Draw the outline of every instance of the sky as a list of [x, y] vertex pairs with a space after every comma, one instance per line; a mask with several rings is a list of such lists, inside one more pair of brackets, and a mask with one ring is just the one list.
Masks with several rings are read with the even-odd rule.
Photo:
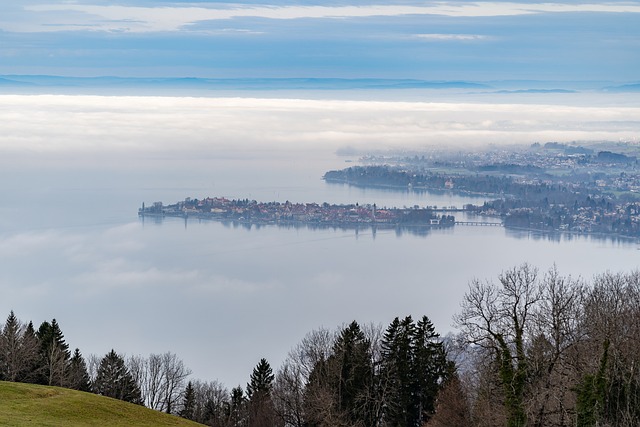
[[362, 0], [304, 1], [275, 0], [271, 2], [251, 1], [228, 3], [208, 1], [187, 2], [71, 0], [65, 1], [26, 0], [18, 2], [6, 1], [0, 5], [0, 75], [33, 74], [76, 76], [165, 77], [200, 77], [219, 78], [258, 77], [407, 78], [429, 80], [536, 80], [637, 82], [640, 62], [640, 2], [596, 1], [535, 2], [395, 1], [379, 2]]

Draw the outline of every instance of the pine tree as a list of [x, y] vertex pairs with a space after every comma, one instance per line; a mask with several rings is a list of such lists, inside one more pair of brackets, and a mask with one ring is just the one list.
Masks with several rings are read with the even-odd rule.
[[250, 383], [247, 384], [247, 395], [250, 400], [255, 394], [267, 395], [271, 393], [274, 377], [272, 369], [266, 359], [262, 358], [258, 364], [254, 369], [250, 377]]
[[0, 337], [0, 379], [8, 381], [16, 381], [20, 373], [22, 361], [20, 352], [22, 333], [22, 325], [15, 315], [13, 311], [11, 311], [3, 328]]
[[91, 384], [87, 369], [86, 363], [79, 350], [76, 348], [70, 360], [68, 370], [66, 386], [69, 388], [82, 391], [89, 392], [91, 391]]
[[373, 372], [370, 342], [365, 336], [357, 322], [354, 321], [341, 331], [333, 346], [333, 354], [328, 361], [329, 383], [335, 392], [337, 406], [339, 410], [345, 414], [349, 423], [362, 423], [366, 425], [373, 425], [372, 414], [368, 400], [371, 392]]
[[51, 323], [43, 322], [38, 330], [37, 335], [40, 345], [40, 368], [39, 383], [46, 385], [64, 386], [68, 364], [70, 357], [69, 347], [55, 318], [54, 318]]
[[40, 376], [40, 360], [39, 351], [41, 346], [32, 322], [30, 321], [25, 330], [22, 336], [21, 349], [23, 368], [20, 373], [19, 377], [16, 381], [31, 383], [37, 383]]
[[237, 386], [231, 390], [231, 397], [227, 413], [228, 421], [228, 425], [232, 427], [243, 427], [247, 425], [246, 403], [246, 399], [244, 395], [244, 392], [241, 386]]
[[451, 368], [446, 358], [446, 354], [433, 325], [425, 315], [415, 324], [410, 315], [401, 322], [397, 317], [386, 330], [382, 343], [382, 358], [381, 377], [387, 391], [385, 397], [385, 417], [390, 426], [399, 426], [417, 427], [423, 425], [435, 411], [435, 399], [441, 385]]
[[195, 420], [194, 416], [195, 406], [196, 402], [195, 401], [196, 397], [194, 388], [191, 381], [189, 381], [185, 389], [183, 401], [182, 408], [179, 413], [180, 417], [192, 420]]
[[276, 425], [276, 416], [274, 406], [271, 397], [271, 392], [273, 387], [274, 375], [269, 363], [265, 358], [262, 358], [250, 376], [250, 381], [247, 385], [247, 395], [249, 399], [249, 427], [272, 427]]
[[142, 399], [140, 390], [126, 366], [124, 359], [112, 349], [108, 354], [104, 356], [99, 365], [94, 385], [94, 392], [98, 394], [137, 404], [142, 404]]
[[386, 330], [382, 343], [382, 351], [383, 359], [381, 371], [381, 375], [386, 382], [386, 387], [387, 392], [385, 398], [386, 418], [390, 426], [415, 426], [414, 383], [414, 344], [415, 326], [412, 319], [409, 315], [401, 321], [396, 317]]
[[417, 425], [421, 425], [429, 419], [435, 411], [435, 403], [437, 395], [443, 383], [455, 369], [451, 362], [447, 361], [446, 353], [443, 344], [432, 323], [427, 316], [423, 316], [416, 324], [414, 339], [414, 347], [415, 351], [414, 368], [416, 375], [415, 392], [417, 408], [416, 419]]

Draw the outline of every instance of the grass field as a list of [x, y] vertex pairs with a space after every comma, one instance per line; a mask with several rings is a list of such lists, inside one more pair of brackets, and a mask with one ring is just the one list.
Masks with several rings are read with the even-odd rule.
[[178, 417], [162, 413], [140, 406], [93, 394], [55, 387], [48, 387], [22, 383], [0, 382], [0, 425], [5, 426], [111, 426], [196, 426], [201, 425]]

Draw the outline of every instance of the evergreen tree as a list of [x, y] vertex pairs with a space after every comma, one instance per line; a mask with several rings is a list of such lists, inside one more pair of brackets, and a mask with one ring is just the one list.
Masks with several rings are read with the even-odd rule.
[[32, 322], [30, 320], [22, 336], [21, 351], [23, 363], [23, 368], [17, 381], [31, 383], [37, 383], [40, 377], [40, 355], [39, 357], [40, 343]]
[[37, 332], [37, 336], [40, 344], [40, 362], [39, 383], [46, 385], [64, 386], [68, 364], [70, 357], [69, 347], [55, 318], [54, 318], [51, 323], [44, 321]]
[[89, 392], [91, 391], [91, 384], [87, 369], [86, 363], [79, 350], [76, 348], [70, 360], [68, 370], [66, 386], [69, 388], [82, 391]]
[[432, 323], [427, 316], [423, 316], [416, 324], [414, 339], [414, 349], [415, 393], [417, 409], [416, 414], [416, 424], [421, 425], [429, 419], [435, 411], [436, 398], [441, 386], [451, 373], [455, 371], [455, 367], [447, 359], [444, 346]]
[[249, 427], [273, 427], [277, 425], [275, 410], [271, 396], [271, 392], [273, 387], [274, 375], [272, 369], [266, 359], [262, 358], [250, 376], [250, 381], [247, 385], [247, 391], [249, 410]]
[[305, 426], [312, 427], [328, 426], [332, 424], [339, 425], [339, 422], [332, 422], [336, 419], [341, 417], [337, 410], [336, 398], [336, 394], [329, 383], [328, 361], [320, 358], [314, 365], [309, 375], [303, 397], [303, 407], [305, 422]]
[[246, 403], [246, 399], [244, 395], [244, 392], [241, 386], [237, 386], [231, 390], [231, 398], [229, 404], [227, 413], [228, 421], [228, 425], [231, 427], [245, 427], [247, 424]]
[[385, 417], [389, 425], [398, 427], [402, 426], [415, 427], [423, 425], [435, 411], [435, 400], [441, 385], [451, 368], [446, 358], [446, 354], [433, 325], [425, 315], [416, 325], [410, 315], [401, 321], [397, 317], [386, 330], [382, 343], [382, 364], [380, 376], [387, 391], [384, 397], [385, 403]]
[[381, 372], [381, 376], [386, 383], [385, 410], [385, 416], [390, 426], [413, 426], [415, 417], [414, 398], [414, 344], [415, 326], [412, 319], [410, 315], [401, 321], [396, 317], [385, 332], [382, 343], [382, 354], [383, 358]]
[[142, 404], [142, 399], [140, 390], [126, 366], [124, 359], [112, 349], [108, 354], [104, 356], [99, 365], [94, 385], [94, 392], [98, 394], [137, 404]]
[[191, 420], [195, 420], [194, 415], [196, 401], [195, 400], [196, 398], [194, 388], [191, 381], [189, 381], [185, 389], [183, 401], [182, 408], [179, 413], [179, 416]]
[[258, 364], [254, 369], [250, 377], [250, 381], [247, 385], [247, 395], [249, 399], [258, 394], [265, 395], [270, 394], [273, 386], [274, 375], [269, 363], [265, 358], [262, 358]]
[[16, 381], [20, 373], [22, 362], [21, 353], [22, 325], [15, 315], [13, 311], [11, 311], [3, 328], [0, 337], [0, 379], [7, 381]]
[[333, 346], [333, 354], [328, 361], [329, 384], [335, 392], [337, 408], [345, 414], [347, 421], [354, 424], [361, 423], [368, 425], [374, 424], [369, 398], [373, 384], [373, 372], [370, 342], [365, 336], [357, 322], [354, 321], [341, 331]]

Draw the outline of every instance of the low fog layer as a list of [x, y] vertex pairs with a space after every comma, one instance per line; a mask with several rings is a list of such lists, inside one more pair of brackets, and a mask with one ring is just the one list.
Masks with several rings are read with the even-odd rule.
[[378, 102], [366, 101], [230, 98], [56, 96], [0, 96], [0, 121], [3, 135], [0, 139], [0, 151], [6, 155], [20, 153], [82, 156], [85, 161], [101, 161], [109, 156], [133, 158], [137, 161], [158, 155], [187, 156], [196, 153], [215, 156], [218, 150], [254, 151], [258, 150], [333, 151], [347, 146], [363, 151], [371, 149], [460, 146], [558, 141], [563, 142], [593, 140], [637, 140], [640, 134], [640, 106], [617, 107], [527, 103]]

